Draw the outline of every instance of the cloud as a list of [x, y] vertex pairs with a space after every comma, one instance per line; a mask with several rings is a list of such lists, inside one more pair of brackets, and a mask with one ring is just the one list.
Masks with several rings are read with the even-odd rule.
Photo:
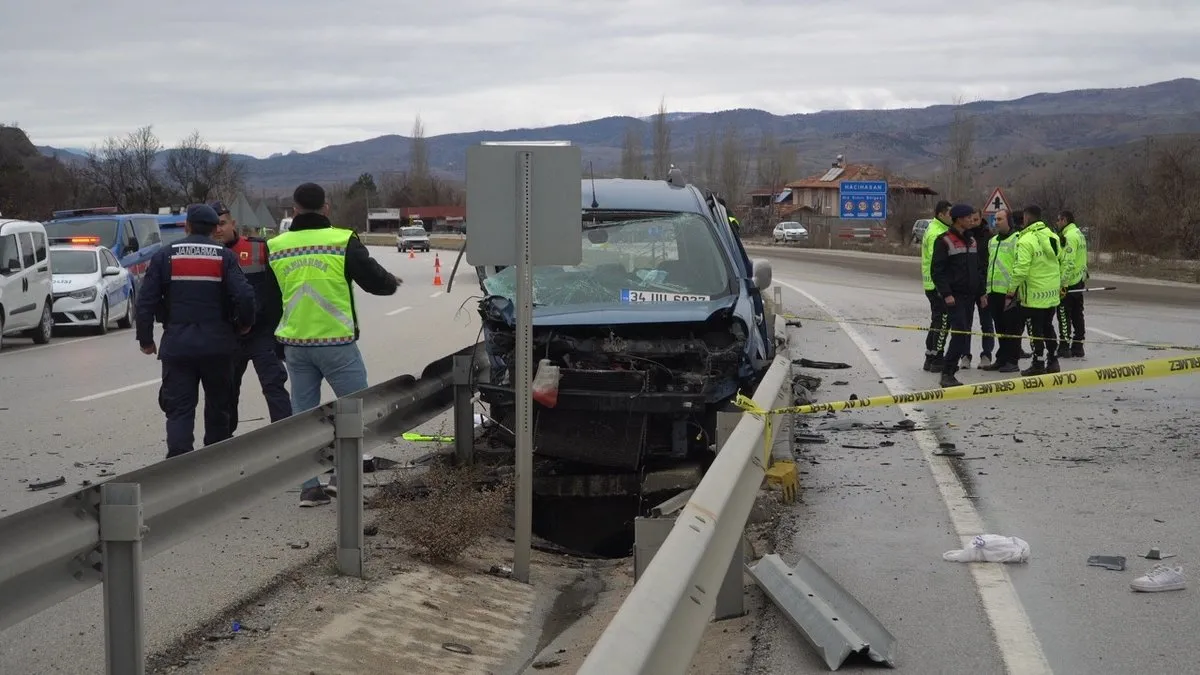
[[209, 0], [199, 13], [194, 5], [145, 0], [44, 1], [0, 6], [0, 25], [7, 26], [0, 48], [1, 115], [22, 124], [38, 144], [81, 147], [149, 123], [168, 144], [197, 129], [212, 143], [257, 155], [296, 149], [304, 151], [389, 133], [407, 133], [419, 113], [429, 135], [486, 128], [499, 129], [575, 122], [610, 115], [646, 115], [664, 98], [670, 110], [697, 111], [755, 107], [782, 114], [844, 108], [910, 107], [984, 98], [1003, 99], [1043, 91], [1145, 84], [1200, 72], [1194, 36], [1200, 32], [1200, 4], [1190, 0], [1065, 0], [1042, 2], [834, 0], [605, 0], [601, 3], [516, 0], [348, 0], [339, 4], [309, 0]]

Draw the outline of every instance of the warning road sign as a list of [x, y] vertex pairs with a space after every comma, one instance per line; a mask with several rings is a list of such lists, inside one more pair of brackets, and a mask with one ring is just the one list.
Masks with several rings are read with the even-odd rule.
[[1006, 211], [1010, 209], [1008, 204], [1001, 189], [998, 186], [993, 192], [991, 196], [988, 200], [984, 210], [985, 213], [996, 213], [1000, 211]]

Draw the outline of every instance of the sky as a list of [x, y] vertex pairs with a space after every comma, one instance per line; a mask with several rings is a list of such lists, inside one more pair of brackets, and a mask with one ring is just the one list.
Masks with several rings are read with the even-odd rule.
[[1084, 88], [1134, 86], [1200, 74], [1200, 3], [1196, 0], [904, 0], [444, 0], [437, 2], [410, 0], [208, 0], [201, 4], [164, 0], [13, 0], [0, 5], [0, 122], [20, 124], [38, 145], [83, 148], [149, 124], [168, 147], [197, 129], [209, 144], [260, 157], [293, 150], [303, 152], [391, 133], [409, 134], [418, 114], [428, 136], [451, 132], [545, 126], [617, 115], [647, 116], [663, 101], [670, 111], [695, 112], [754, 107], [781, 114], [843, 109], [914, 107]]

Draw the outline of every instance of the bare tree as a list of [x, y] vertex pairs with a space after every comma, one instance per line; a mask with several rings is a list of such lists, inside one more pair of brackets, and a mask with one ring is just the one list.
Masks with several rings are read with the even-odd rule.
[[953, 120], [950, 127], [945, 165], [948, 187], [950, 191], [951, 199], [969, 200], [972, 188], [972, 171], [974, 140], [974, 118], [968, 114], [963, 105], [963, 100], [960, 96], [956, 101], [956, 107]]
[[756, 164], [757, 181], [760, 187], [769, 189], [771, 195], [765, 216], [768, 225], [774, 219], [775, 197], [782, 189], [784, 185], [794, 178], [797, 164], [794, 146], [779, 143], [772, 131], [768, 129], [762, 133]]
[[644, 157], [641, 124], [632, 120], [627, 128], [624, 140], [621, 159], [621, 177], [625, 178], [638, 179], [645, 177]]
[[653, 125], [653, 178], [658, 179], [665, 179], [670, 168], [671, 161], [671, 132], [667, 116], [667, 111], [664, 98], [660, 103], [657, 113], [654, 118]]
[[165, 172], [169, 185], [176, 190], [189, 202], [202, 202], [214, 199], [230, 200], [245, 187], [245, 164], [233, 158], [223, 147], [211, 148], [198, 131], [194, 131], [176, 145], [167, 157]]
[[412, 127], [408, 178], [414, 199], [421, 201], [427, 198], [431, 173], [428, 146], [422, 119], [418, 114]]
[[737, 130], [731, 126], [726, 129], [721, 141], [721, 149], [718, 184], [720, 192], [731, 207], [741, 203], [748, 174], [749, 162], [741, 146]]

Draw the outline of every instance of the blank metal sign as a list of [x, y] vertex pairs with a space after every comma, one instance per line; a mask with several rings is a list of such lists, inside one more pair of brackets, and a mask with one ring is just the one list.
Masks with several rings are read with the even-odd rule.
[[530, 184], [530, 219], [531, 258], [533, 265], [578, 265], [582, 260], [582, 161], [580, 148], [559, 143], [514, 143], [471, 146], [467, 151], [467, 229], [466, 260], [471, 266], [516, 265], [519, 253], [519, 218], [524, 182], [519, 175], [520, 152], [532, 153]]

